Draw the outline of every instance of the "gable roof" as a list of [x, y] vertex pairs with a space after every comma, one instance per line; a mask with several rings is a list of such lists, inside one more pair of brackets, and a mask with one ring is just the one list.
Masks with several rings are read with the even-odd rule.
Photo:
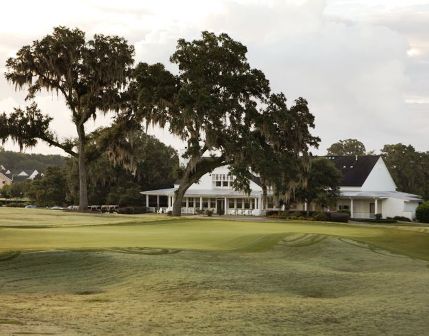
[[11, 182], [12, 181], [11, 177], [4, 173], [0, 171], [0, 176], [1, 176], [5, 177], [3, 178], [9, 180]]
[[364, 156], [325, 156], [325, 158], [331, 160], [334, 164], [338, 170], [340, 170], [342, 174], [342, 178], [340, 186], [357, 187], [361, 187], [364, 183], [374, 167], [376, 163], [380, 157], [379, 155], [366, 155]]

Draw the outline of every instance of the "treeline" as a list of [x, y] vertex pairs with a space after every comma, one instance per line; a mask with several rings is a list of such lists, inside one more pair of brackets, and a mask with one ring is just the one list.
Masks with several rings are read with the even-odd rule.
[[25, 170], [37, 170], [40, 172], [44, 172], [48, 167], [53, 166], [62, 167], [65, 165], [66, 157], [59, 155], [52, 155], [32, 154], [28, 154], [19, 152], [7, 151], [0, 147], [0, 165], [2, 165], [7, 169], [13, 172]]
[[[429, 151], [423, 152], [418, 151], [411, 145], [399, 144], [388, 144], [383, 147], [380, 152], [396, 184], [399, 191], [420, 195], [427, 200], [429, 199]], [[367, 151], [363, 143], [356, 139], [345, 139], [333, 144], [328, 149], [328, 155], [359, 155], [374, 154], [374, 151]]]
[[[155, 138], [142, 132], [133, 139], [135, 155], [135, 169], [131, 170], [115, 164], [109, 160], [106, 153], [91, 163], [88, 167], [88, 197], [91, 204], [117, 204], [121, 206], [143, 205], [144, 200], [140, 192], [144, 190], [172, 187], [179, 173], [179, 161], [177, 153], [173, 148], [164, 144]], [[14, 183], [1, 189], [0, 194], [5, 198], [26, 197], [39, 206], [60, 206], [77, 204], [79, 199], [78, 164], [74, 157], [63, 158], [63, 164], [50, 166], [44, 170], [44, 176], [33, 181], [29, 180]]]

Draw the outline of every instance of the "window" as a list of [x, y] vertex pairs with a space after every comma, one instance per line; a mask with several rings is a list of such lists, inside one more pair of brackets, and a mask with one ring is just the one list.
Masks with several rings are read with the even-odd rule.
[[232, 182], [234, 181], [234, 177], [232, 175], [226, 174], [212, 174], [212, 183], [213, 187], [220, 188], [231, 188], [232, 186]]
[[208, 205], [209, 203], [209, 199], [205, 198], [203, 198], [203, 208], [206, 209], [210, 206]]
[[346, 211], [350, 210], [349, 209], [349, 205], [340, 204], [339, 207], [340, 212], [341, 210]]
[[244, 202], [244, 207], [245, 209], [249, 209], [250, 207], [250, 199], [246, 198]]
[[189, 198], [188, 205], [190, 207], [194, 207], [194, 199], [193, 198]]
[[235, 207], [235, 200], [233, 199], [229, 199], [228, 205], [229, 209], [234, 209]]
[[200, 208], [200, 200], [201, 199], [197, 198], [195, 200], [195, 208]]
[[182, 200], [182, 207], [186, 207], [186, 200], [184, 197]]
[[243, 199], [239, 198], [237, 200], [237, 209], [242, 209]]
[[216, 208], [216, 199], [212, 198], [211, 200], [210, 198], [210, 208], [214, 208], [212, 209]]

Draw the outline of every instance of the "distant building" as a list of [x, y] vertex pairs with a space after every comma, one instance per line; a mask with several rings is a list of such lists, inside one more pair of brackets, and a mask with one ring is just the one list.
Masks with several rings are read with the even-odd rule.
[[[349, 211], [352, 218], [373, 218], [377, 213], [385, 217], [403, 216], [414, 220], [416, 208], [422, 200], [416, 195], [396, 191], [396, 186], [381, 156], [369, 155], [367, 156], [331, 156], [325, 157], [333, 162], [343, 175], [340, 188], [340, 196], [334, 209], [327, 209]], [[200, 210], [210, 209], [220, 215], [226, 214], [233, 215], [262, 215], [267, 210], [273, 208], [273, 201], [269, 193], [267, 209], [262, 209], [262, 188], [254, 182], [250, 182], [251, 191], [250, 195], [233, 189], [232, 184], [234, 178], [230, 173], [227, 166], [215, 168], [212, 173], [203, 175], [198, 183], [194, 183], [186, 192], [182, 205], [182, 214], [193, 214]], [[177, 184], [172, 188], [140, 192], [146, 196], [146, 205], [153, 210], [158, 209], [164, 212], [172, 209], [174, 198], [174, 193], [178, 186]], [[319, 210], [315, 204], [294, 204], [294, 210]]]
[[33, 180], [38, 177], [44, 175], [35, 170], [24, 170], [13, 172], [8, 169], [4, 166], [0, 164], [0, 190], [3, 186], [18, 182], [28, 180]]

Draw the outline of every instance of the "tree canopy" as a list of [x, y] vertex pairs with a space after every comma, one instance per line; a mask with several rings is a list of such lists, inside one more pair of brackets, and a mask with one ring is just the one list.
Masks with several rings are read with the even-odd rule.
[[310, 168], [306, 177], [306, 184], [303, 186], [298, 188], [296, 192], [295, 199], [304, 202], [310, 203], [314, 202], [323, 207], [331, 205], [339, 195], [339, 186], [341, 179], [341, 172], [337, 169], [332, 161], [324, 158], [311, 159]]
[[[49, 126], [52, 118], [43, 114], [34, 102], [24, 109], [18, 108], [10, 115], [0, 115], [0, 137], [4, 142], [8, 137], [17, 142], [22, 147], [32, 147], [40, 140], [60, 148], [70, 155], [79, 159], [80, 203], [80, 209], [85, 210], [87, 206], [87, 178], [86, 167], [88, 159], [85, 150], [86, 143], [88, 136], [85, 130], [85, 123], [92, 118], [96, 118], [98, 113], [105, 113], [109, 111], [119, 111], [125, 103], [126, 97], [125, 92], [133, 71], [134, 55], [134, 48], [127, 43], [124, 39], [116, 36], [95, 35], [92, 39], [86, 40], [84, 32], [78, 29], [71, 29], [64, 27], [55, 27], [53, 33], [43, 38], [21, 48], [14, 57], [8, 59], [6, 64], [7, 70], [5, 75], [7, 80], [14, 84], [17, 89], [27, 88], [27, 100], [31, 100], [42, 90], [54, 92], [63, 96], [76, 129], [77, 135], [77, 141], [60, 140]], [[114, 139], [106, 143], [112, 145]]]
[[[258, 135], [252, 131], [259, 130], [260, 134], [264, 134], [263, 127], [271, 123], [263, 119], [264, 110], [276, 105], [278, 109], [282, 108], [290, 120], [279, 127], [290, 139], [294, 133], [293, 118], [296, 123], [303, 106], [308, 107], [305, 100], [298, 100], [295, 108], [288, 110], [281, 104], [285, 103], [284, 95], [270, 95], [269, 83], [262, 71], [251, 67], [246, 58], [247, 48], [227, 35], [203, 32], [201, 39], [190, 41], [180, 39], [170, 61], [179, 67], [178, 75], [173, 75], [161, 64], [152, 64], [140, 63], [136, 69], [136, 80], [131, 86], [131, 94], [135, 97], [136, 107], [134, 117], [139, 120], [169, 128], [170, 132], [181, 138], [187, 145], [184, 155], [188, 162], [181, 177], [179, 188], [175, 191], [175, 199], [173, 207], [173, 215], [180, 215], [182, 198], [187, 189], [203, 175], [222, 165], [229, 164], [237, 175], [245, 172], [244, 165], [253, 149], [251, 145]], [[245, 187], [250, 174], [243, 174], [238, 187]], [[305, 127], [311, 127], [311, 118], [302, 118]], [[287, 144], [292, 148], [297, 144], [294, 136], [295, 142]], [[273, 149], [272, 153], [279, 153]], [[274, 146], [274, 143], [266, 146]]]
[[29, 170], [34, 169], [40, 172], [44, 172], [49, 166], [64, 166], [66, 157], [60, 155], [56, 155], [30, 154], [10, 151], [0, 151], [0, 164], [6, 168], [12, 171], [23, 170]]
[[28, 184], [28, 188], [25, 193], [25, 195], [35, 202], [39, 206], [61, 206], [65, 205], [66, 201], [66, 181], [64, 168], [56, 167], [49, 167], [44, 174], [44, 176], [39, 179], [37, 179]]
[[417, 152], [414, 147], [410, 145], [405, 145], [401, 143], [395, 144], [385, 145], [381, 151], [381, 153], [392, 176], [398, 188], [398, 190], [423, 196], [425, 199], [429, 199], [429, 152]]
[[[179, 168], [179, 162], [177, 152], [171, 147], [167, 146], [152, 136], [148, 135], [143, 132], [135, 133], [131, 140], [133, 143], [133, 155], [136, 163], [134, 172], [121, 166], [115, 165], [108, 157], [107, 152], [88, 164], [88, 199], [91, 204], [116, 204], [128, 206], [144, 204], [145, 198], [139, 193], [143, 190], [150, 190], [171, 187], [175, 182]], [[75, 203], [78, 199], [78, 194], [79, 188], [77, 176], [78, 176], [78, 169], [76, 160], [72, 158], [67, 161], [66, 173], [68, 194], [68, 202]]]
[[359, 155], [357, 156], [365, 155], [366, 153], [366, 149], [363, 143], [356, 139], [346, 139], [344, 140], [340, 140], [337, 142], [331, 145], [327, 150], [327, 155], [338, 156], [352, 156]]

